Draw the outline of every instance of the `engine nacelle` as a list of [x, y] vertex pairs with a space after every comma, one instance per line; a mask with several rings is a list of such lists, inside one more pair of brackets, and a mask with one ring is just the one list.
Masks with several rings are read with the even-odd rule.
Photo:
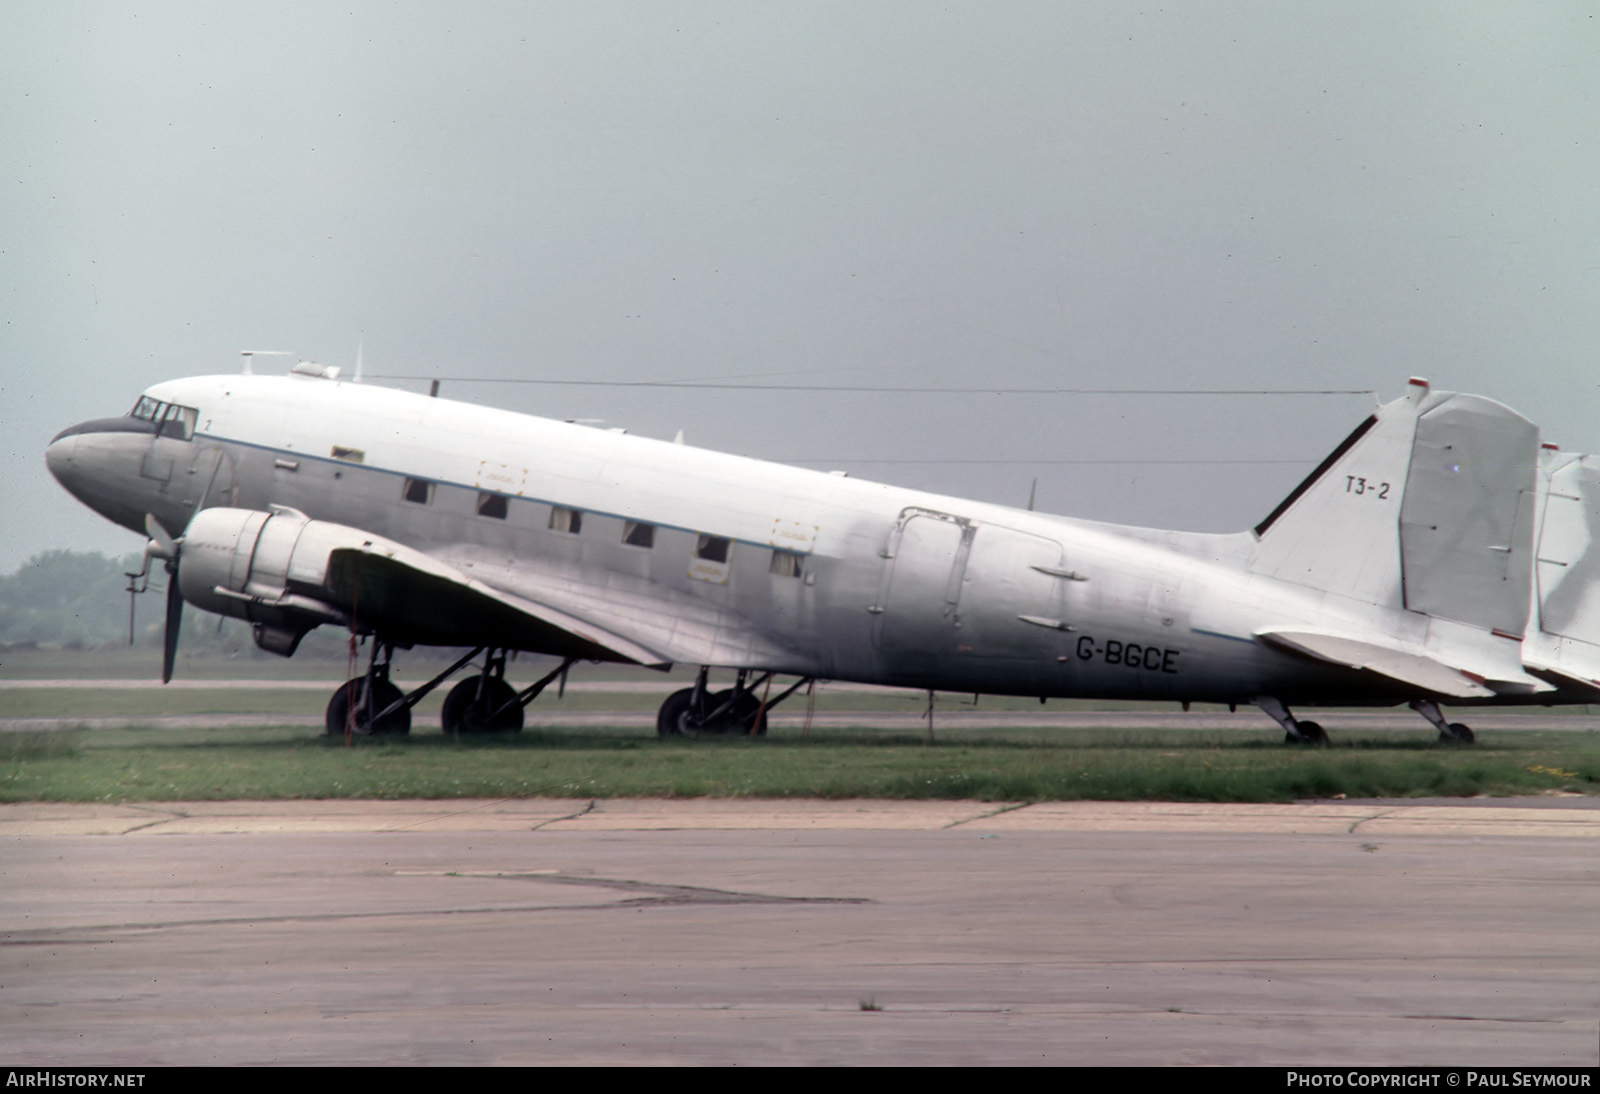
[[330, 599], [326, 579], [331, 552], [340, 548], [369, 548], [387, 542], [348, 526], [313, 520], [296, 510], [276, 506], [271, 512], [219, 507], [197, 512], [185, 532], [179, 556], [177, 581], [184, 599], [198, 608], [252, 622], [258, 646], [288, 656], [306, 632], [323, 623], [349, 624], [348, 614]]

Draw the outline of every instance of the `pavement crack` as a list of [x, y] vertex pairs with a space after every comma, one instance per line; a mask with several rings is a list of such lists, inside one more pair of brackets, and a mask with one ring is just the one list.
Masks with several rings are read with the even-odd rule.
[[592, 798], [583, 808], [572, 813], [557, 817], [550, 818], [534, 825], [528, 830], [537, 831], [550, 824], [579, 818], [596, 809], [597, 801]]
[[87, 932], [116, 932], [139, 933], [167, 930], [309, 922], [330, 922], [448, 916], [562, 913], [699, 905], [852, 905], [873, 903], [869, 898], [785, 896], [631, 880], [522, 872], [429, 872], [428, 876], [485, 878], [489, 877], [609, 890], [616, 893], [638, 895], [592, 903], [400, 908], [378, 911], [307, 911], [265, 915], [201, 917], [185, 919], [98, 924], [73, 927], [10, 930], [0, 937], [0, 945], [11, 946], [71, 940]]
[[1347, 834], [1354, 834], [1364, 824], [1396, 815], [1399, 809], [1384, 809], [1367, 816], [1361, 817], [1352, 822], [1347, 829]]
[[123, 830], [118, 834], [125, 835], [139, 832], [175, 821], [188, 819], [190, 814], [182, 810], [164, 809], [154, 809], [138, 804], [132, 804], [127, 807], [139, 811], [158, 813], [156, 817], [142, 824], [137, 824]]
[[441, 820], [465, 815], [512, 800], [508, 798], [502, 798], [480, 803], [472, 808], [429, 817], [407, 824], [387, 829], [383, 831], [397, 832], [415, 828]]
[[795, 897], [631, 880], [544, 874], [501, 874], [502, 877], [584, 887], [604, 888], [620, 892], [644, 894], [621, 903], [630, 906], [649, 904], [854, 904], [871, 903], [867, 898], [831, 897]]
[[947, 830], [985, 820], [1024, 808], [1033, 803], [1023, 802], [1004, 804], [994, 809], [976, 816], [955, 820], [943, 826], [943, 830]]

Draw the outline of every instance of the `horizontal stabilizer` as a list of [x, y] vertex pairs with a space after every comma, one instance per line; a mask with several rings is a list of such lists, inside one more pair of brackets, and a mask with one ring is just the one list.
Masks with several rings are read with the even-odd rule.
[[429, 644], [480, 644], [488, 642], [563, 656], [661, 666], [668, 661], [656, 652], [573, 615], [491, 588], [445, 563], [409, 550], [402, 559], [392, 552], [345, 547], [330, 553], [326, 582], [339, 602], [351, 605], [351, 616], [358, 627], [363, 620], [382, 621], [389, 630]]
[[1590, 697], [1591, 702], [1600, 701], [1600, 680], [1578, 675], [1562, 667], [1529, 664], [1525, 666], [1530, 674], [1548, 682], [1563, 691], [1573, 692]]
[[1318, 632], [1268, 630], [1257, 632], [1255, 637], [1264, 643], [1332, 664], [1369, 671], [1432, 694], [1460, 699], [1492, 697], [1497, 692], [1474, 681], [1459, 671], [1430, 658], [1359, 640]]

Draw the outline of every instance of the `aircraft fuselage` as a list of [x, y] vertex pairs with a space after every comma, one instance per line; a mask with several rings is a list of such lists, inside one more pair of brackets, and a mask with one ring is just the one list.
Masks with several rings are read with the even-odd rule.
[[[289, 510], [410, 547], [497, 592], [608, 624], [672, 661], [974, 693], [1246, 703], [1270, 695], [1285, 703], [1393, 704], [1418, 693], [1390, 677], [1298, 656], [1261, 639], [1267, 633], [1383, 634], [1417, 649], [1458, 647], [1487, 667], [1479, 676], [1521, 675], [1513, 654], [1475, 628], [1264, 566], [1258, 534], [1208, 535], [1127, 528], [890, 486], [438, 398], [314, 377], [236, 375], [183, 379], [155, 385], [145, 399], [193, 414], [149, 428], [91, 423], [63, 432], [46, 454], [51, 470], [68, 489], [111, 520], [142, 532], [148, 513], [176, 537], [200, 509]], [[472, 617], [444, 618], [421, 640], [477, 645]], [[1550, 701], [1552, 697], [1501, 692], [1494, 701]]]

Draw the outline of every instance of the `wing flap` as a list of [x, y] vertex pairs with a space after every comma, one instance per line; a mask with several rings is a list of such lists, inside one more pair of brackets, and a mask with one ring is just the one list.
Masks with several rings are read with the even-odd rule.
[[365, 620], [379, 621], [416, 641], [431, 644], [504, 645], [565, 656], [663, 666], [670, 660], [654, 650], [578, 615], [494, 588], [441, 561], [415, 551], [340, 548], [330, 553], [326, 585], [340, 603], [348, 604], [356, 626]]
[[446, 565], [475, 576], [506, 595], [587, 621], [594, 627], [654, 651], [665, 661], [739, 668], [769, 668], [804, 664], [795, 651], [779, 644], [747, 617], [710, 599], [689, 594], [638, 575], [616, 573], [596, 574], [547, 560], [520, 559], [510, 563], [473, 546], [459, 545], [436, 557]]
[[1462, 672], [1428, 657], [1338, 635], [1301, 631], [1264, 630], [1255, 633], [1255, 637], [1264, 643], [1328, 663], [1371, 672], [1430, 693], [1461, 699], [1493, 697], [1496, 691], [1470, 678]]

